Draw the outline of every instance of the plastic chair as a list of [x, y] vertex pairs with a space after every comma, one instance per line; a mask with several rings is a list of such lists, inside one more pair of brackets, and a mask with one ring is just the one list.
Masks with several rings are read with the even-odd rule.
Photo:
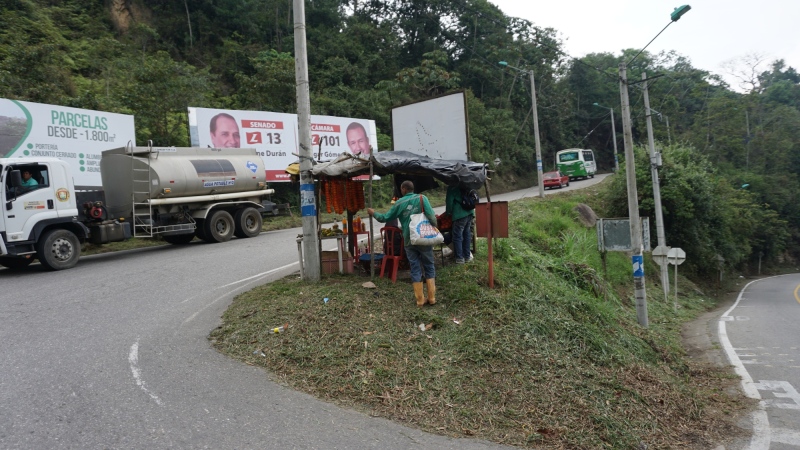
[[380, 277], [384, 277], [386, 270], [387, 264], [391, 264], [391, 276], [392, 282], [396, 282], [397, 274], [400, 263], [404, 258], [404, 251], [402, 229], [395, 227], [383, 227], [380, 230], [384, 248], [384, 256], [381, 265]]

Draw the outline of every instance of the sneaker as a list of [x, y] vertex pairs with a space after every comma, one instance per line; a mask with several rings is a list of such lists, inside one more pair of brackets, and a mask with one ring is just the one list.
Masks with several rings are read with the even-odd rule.
[[469, 258], [465, 261], [468, 262], [472, 262], [474, 259], [474, 257], [472, 253], [470, 252]]
[[456, 264], [465, 264], [465, 260], [462, 258], [457, 258], [455, 261]]

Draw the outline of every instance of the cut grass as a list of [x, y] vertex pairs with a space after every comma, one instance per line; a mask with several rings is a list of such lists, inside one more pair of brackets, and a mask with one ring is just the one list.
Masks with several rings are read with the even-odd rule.
[[[377, 289], [362, 288], [366, 276], [328, 275], [319, 283], [304, 283], [294, 275], [238, 296], [210, 337], [216, 349], [249, 363], [267, 368], [278, 381], [323, 399], [439, 433], [454, 436], [473, 436], [511, 445], [553, 448], [636, 448], [643, 444], [653, 448], [708, 448], [740, 431], [732, 424], [735, 413], [747, 405], [724, 392], [737, 381], [725, 370], [696, 367], [687, 361], [680, 340], [680, 325], [710, 307], [713, 302], [694, 294], [681, 296], [681, 308], [675, 313], [670, 303], [650, 299], [649, 307], [650, 329], [638, 327], [630, 291], [630, 267], [624, 255], [609, 255], [606, 283], [592, 230], [579, 225], [572, 206], [593, 199], [593, 192], [510, 203], [510, 238], [495, 241], [495, 289], [488, 289], [485, 239], [479, 239], [476, 264], [443, 266], [437, 270], [438, 302], [434, 307], [416, 308], [409, 283], [374, 279]], [[288, 331], [274, 335], [272, 328], [288, 322]], [[423, 332], [420, 323], [432, 327]]]

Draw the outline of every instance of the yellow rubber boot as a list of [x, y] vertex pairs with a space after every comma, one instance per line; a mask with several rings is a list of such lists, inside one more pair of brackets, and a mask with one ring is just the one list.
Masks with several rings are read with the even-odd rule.
[[435, 296], [436, 292], [435, 279], [431, 278], [426, 280], [427, 288], [427, 301], [430, 305], [434, 305], [436, 302]]
[[423, 291], [423, 282], [415, 282], [411, 284], [413, 284], [414, 294], [416, 299], [416, 303], [418, 307], [422, 307], [426, 302]]

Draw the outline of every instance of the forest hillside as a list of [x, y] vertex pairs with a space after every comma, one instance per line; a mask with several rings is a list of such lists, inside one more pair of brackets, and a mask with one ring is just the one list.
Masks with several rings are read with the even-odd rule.
[[[375, 119], [380, 148], [391, 149], [390, 108], [460, 90], [467, 92], [472, 159], [482, 162], [501, 161], [492, 177], [512, 185], [534, 183], [535, 168], [530, 85], [521, 73], [498, 65], [499, 60], [535, 72], [537, 84], [538, 113], [545, 171], [553, 168], [555, 151], [573, 147], [594, 148], [602, 172], [615, 167], [609, 108], [620, 109], [618, 63], [631, 60], [638, 50], [590, 54], [578, 59], [566, 54], [556, 30], [508, 16], [487, 0], [308, 0], [306, 14], [312, 114]], [[188, 146], [187, 106], [296, 113], [292, 2], [287, 0], [208, 0], [176, 2], [149, 0], [8, 0], [0, 3], [0, 97], [5, 98], [130, 114], [135, 116], [137, 140], [163, 145]], [[659, 173], [668, 243], [687, 249], [689, 269], [701, 276], [709, 265], [697, 263], [721, 255], [730, 268], [748, 271], [758, 263], [773, 265], [794, 261], [800, 254], [800, 180], [800, 74], [779, 59], [766, 66], [752, 66], [747, 92], [735, 92], [719, 78], [695, 67], [679, 53], [644, 53], [628, 67], [628, 79], [640, 79], [642, 72], [659, 77], [649, 86], [651, 107], [662, 113], [653, 125], [657, 145], [665, 162]], [[654, 218], [649, 162], [644, 148], [637, 148], [637, 179], [641, 214]], [[634, 142], [647, 143], [641, 88], [630, 88]], [[616, 177], [606, 215], [627, 216], [624, 177]], [[615, 114], [617, 138], [622, 158], [621, 114]]]

